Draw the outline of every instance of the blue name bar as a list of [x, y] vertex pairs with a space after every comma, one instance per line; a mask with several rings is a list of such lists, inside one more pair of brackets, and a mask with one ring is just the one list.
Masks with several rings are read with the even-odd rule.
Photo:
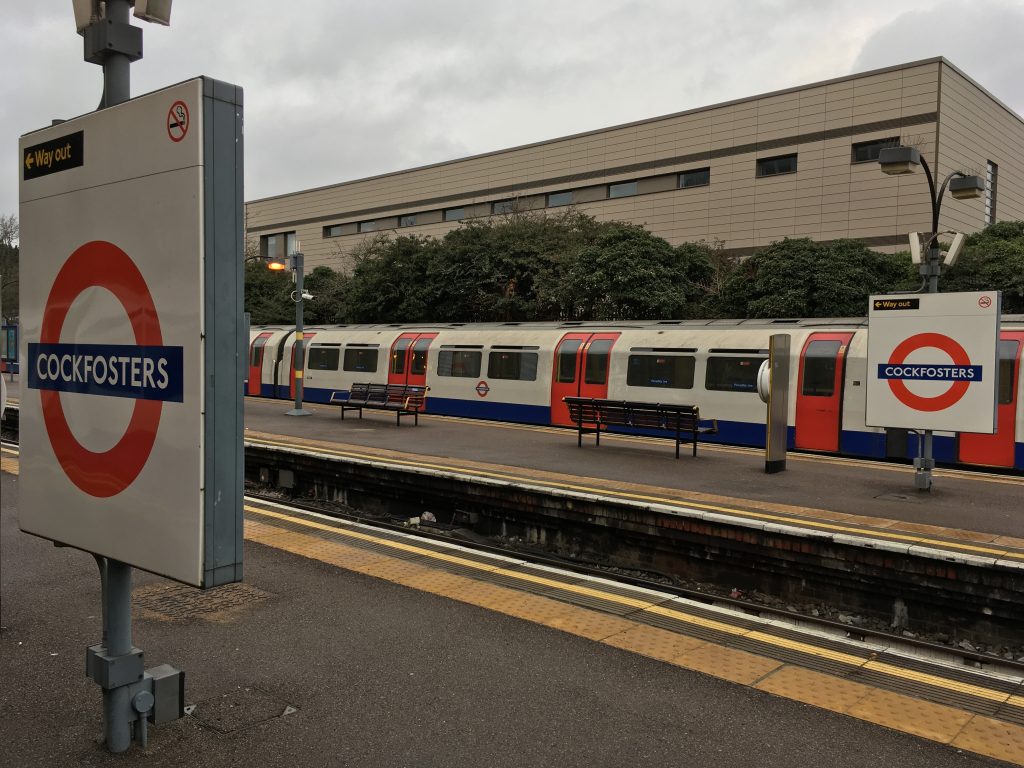
[[173, 402], [183, 402], [183, 347], [91, 344], [51, 344], [29, 343], [28, 348], [28, 387], [34, 389], [79, 393], [93, 395]]
[[942, 365], [920, 364], [895, 364], [887, 363], [878, 365], [878, 379], [916, 380], [929, 381], [957, 381], [980, 382], [982, 378], [982, 366], [970, 365], [965, 366], [946, 364]]

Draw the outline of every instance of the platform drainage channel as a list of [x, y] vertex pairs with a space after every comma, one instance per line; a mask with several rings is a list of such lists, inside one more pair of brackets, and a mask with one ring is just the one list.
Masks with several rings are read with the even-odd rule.
[[198, 703], [190, 712], [191, 716], [203, 725], [224, 734], [243, 730], [270, 720], [298, 712], [297, 708], [256, 687], [241, 687], [235, 690]]
[[232, 621], [251, 605], [270, 598], [272, 594], [245, 583], [229, 584], [203, 591], [184, 585], [169, 583], [157, 583], [138, 587], [133, 592], [133, 602], [141, 618], [162, 621], [183, 621], [196, 618], [217, 623]]

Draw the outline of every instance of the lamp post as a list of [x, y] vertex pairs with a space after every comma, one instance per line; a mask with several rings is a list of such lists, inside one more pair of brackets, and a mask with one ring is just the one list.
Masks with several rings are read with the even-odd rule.
[[[918, 150], [912, 147], [899, 146], [880, 149], [878, 160], [882, 172], [891, 175], [901, 175], [914, 173], [919, 165], [923, 168], [928, 185], [932, 216], [925, 257], [919, 265], [923, 283], [917, 292], [937, 293], [942, 261], [939, 245], [939, 218], [942, 201], [947, 188], [955, 199], [972, 199], [980, 197], [984, 190], [984, 184], [980, 177], [957, 170], [947, 175], [937, 191], [930, 166]], [[933, 432], [926, 429], [919, 444], [919, 456], [914, 460], [915, 472], [915, 487], [921, 491], [930, 491], [932, 483], [932, 471], [935, 465], [933, 454]]]
[[295, 394], [294, 408], [285, 413], [291, 416], [306, 416], [311, 415], [311, 411], [303, 409], [304, 356], [304, 323], [303, 319], [304, 307], [304, 300], [307, 295], [304, 289], [304, 254], [297, 250], [285, 259], [271, 257], [268, 263], [268, 268], [274, 271], [280, 271], [290, 268], [293, 272], [293, 279], [297, 288], [292, 292], [291, 297], [296, 306], [295, 337], [293, 348], [294, 390]]

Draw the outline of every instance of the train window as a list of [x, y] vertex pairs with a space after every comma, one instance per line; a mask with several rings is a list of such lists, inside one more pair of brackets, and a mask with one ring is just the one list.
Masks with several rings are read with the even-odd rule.
[[412, 350], [412, 359], [410, 365], [410, 374], [415, 375], [425, 375], [427, 370], [427, 351], [431, 342], [430, 338], [422, 338], [415, 341]]
[[394, 374], [405, 374], [406, 351], [410, 344], [410, 339], [404, 338], [400, 338], [396, 342], [392, 350], [390, 372]]
[[606, 339], [600, 339], [590, 343], [586, 355], [584, 381], [588, 384], [607, 384], [608, 360], [613, 341]]
[[345, 371], [360, 372], [376, 372], [378, 364], [378, 348], [372, 348], [346, 347], [344, 354], [343, 368]]
[[834, 395], [837, 358], [842, 344], [840, 341], [813, 341], [808, 345], [805, 355], [803, 374], [802, 394], [806, 396], [815, 396], [830, 397]]
[[311, 346], [308, 353], [307, 364], [307, 370], [321, 370], [338, 371], [340, 355], [340, 348], [336, 346], [329, 347], [325, 346]]
[[630, 354], [628, 361], [627, 386], [692, 389], [694, 380], [695, 357], [678, 355], [636, 354]]
[[438, 363], [437, 372], [438, 376], [473, 378], [479, 377], [483, 352], [454, 349], [441, 349], [438, 354]]
[[267, 337], [261, 336], [254, 341], [251, 352], [250, 367], [257, 367], [261, 366], [263, 358], [263, 349], [267, 342]]
[[757, 375], [762, 361], [767, 358], [761, 357], [709, 357], [707, 363], [705, 387], [710, 391], [755, 392]]
[[507, 350], [489, 351], [488, 366], [488, 376], [493, 379], [517, 380], [526, 381], [535, 381], [537, 377], [538, 354], [534, 352], [523, 352]]
[[1020, 342], [1012, 340], [1000, 340], [999, 345], [999, 355], [998, 404], [1012, 404], [1016, 380], [1015, 371], [1015, 363]]
[[558, 364], [557, 381], [560, 383], [572, 383], [576, 381], [577, 358], [577, 353], [581, 345], [581, 340], [575, 339], [567, 339], [561, 343], [558, 349]]

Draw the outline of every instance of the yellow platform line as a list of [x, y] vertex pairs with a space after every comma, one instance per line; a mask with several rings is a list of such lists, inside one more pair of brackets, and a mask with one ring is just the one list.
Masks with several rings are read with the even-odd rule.
[[831, 523], [815, 519], [769, 513], [650, 494], [644, 494], [576, 483], [560, 482], [505, 472], [493, 471], [423, 460], [407, 460], [375, 454], [369, 451], [344, 450], [298, 442], [247, 437], [245, 442], [268, 447], [283, 447], [316, 452], [338, 457], [372, 461], [421, 469], [430, 469], [475, 477], [480, 477], [511, 482], [528, 482], [532, 485], [676, 507], [686, 507], [780, 524], [846, 534], [863, 537], [889, 540], [999, 558], [1009, 558], [1024, 561], [1024, 553], [1006, 549], [931, 538], [915, 534], [903, 534], [892, 531]]
[[1024, 728], [1011, 723], [938, 704], [690, 637], [629, 620], [641, 612], [663, 616], [688, 624], [847, 665], [851, 671], [866, 668], [898, 680], [920, 683], [998, 703], [1020, 698], [979, 686], [950, 680], [849, 654], [734, 626], [726, 622], [689, 615], [664, 604], [619, 595], [579, 584], [569, 584], [515, 571], [498, 564], [488, 564], [351, 529], [246, 504], [249, 514], [287, 522], [318, 532], [327, 532], [340, 538], [374, 543], [392, 551], [420, 556], [518, 580], [552, 587], [582, 596], [592, 596], [636, 610], [624, 617], [608, 615], [548, 598], [443, 572], [431, 577], [429, 564], [403, 563], [388, 565], [389, 555], [368, 558], [342, 543], [324, 539], [317, 533], [301, 534], [248, 519], [246, 537], [309, 558], [330, 562], [375, 577], [441, 595], [591, 639], [605, 644], [832, 711], [1024, 766]]

